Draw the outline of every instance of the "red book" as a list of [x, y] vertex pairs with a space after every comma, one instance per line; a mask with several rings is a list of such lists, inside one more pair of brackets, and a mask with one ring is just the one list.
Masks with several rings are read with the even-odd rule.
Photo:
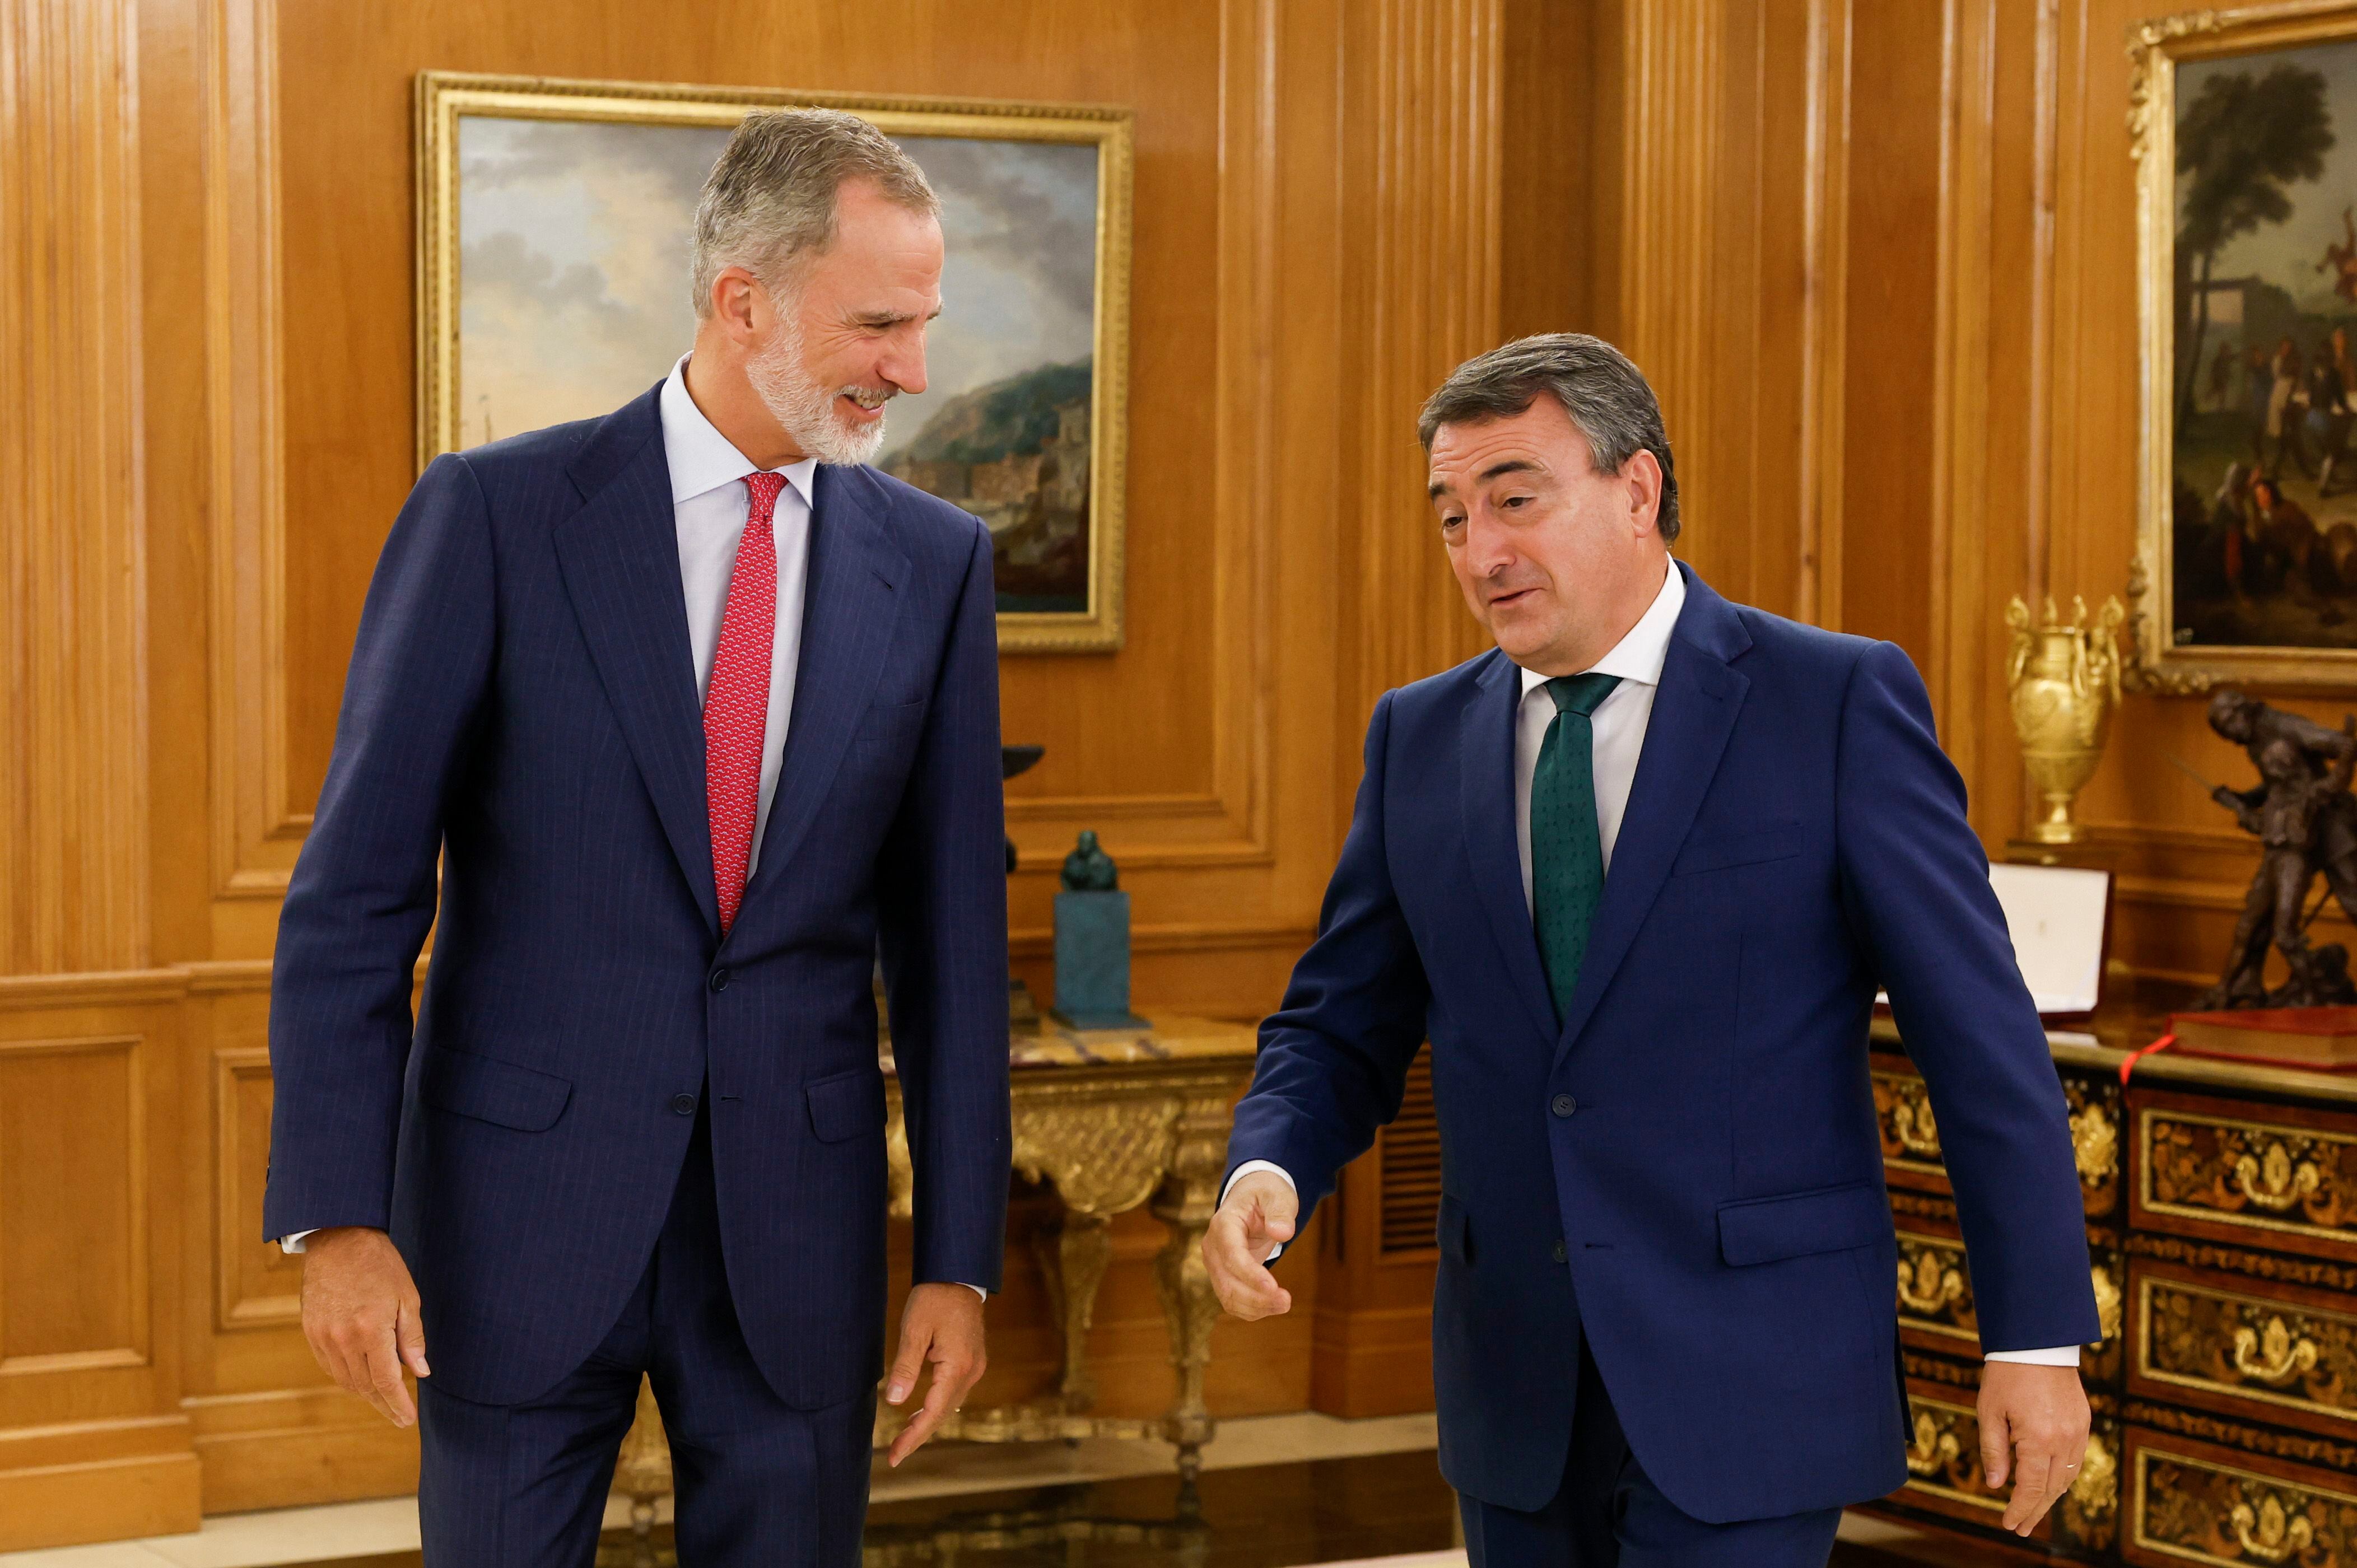
[[2323, 1007], [2197, 1012], [2171, 1015], [2170, 1030], [2179, 1052], [2312, 1070], [2343, 1070], [2357, 1069], [2357, 1006]]

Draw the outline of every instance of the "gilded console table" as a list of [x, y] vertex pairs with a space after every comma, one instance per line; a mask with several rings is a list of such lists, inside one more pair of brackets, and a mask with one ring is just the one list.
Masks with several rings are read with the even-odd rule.
[[[1146, 1030], [1074, 1031], [1049, 1023], [1011, 1037], [1014, 1171], [1053, 1186], [1063, 1208], [1060, 1225], [1031, 1240], [1062, 1336], [1062, 1369], [1056, 1390], [1039, 1400], [1015, 1406], [965, 1409], [942, 1423], [939, 1437], [973, 1442], [1039, 1441], [1101, 1436], [1161, 1439], [1178, 1446], [1179, 1471], [1191, 1482], [1214, 1427], [1203, 1400], [1211, 1330], [1220, 1310], [1200, 1256], [1200, 1240], [1216, 1207], [1229, 1128], [1229, 1105], [1251, 1077], [1257, 1032], [1248, 1026], [1168, 1017]], [[1146, 1205], [1169, 1232], [1157, 1261], [1157, 1284], [1178, 1380], [1176, 1399], [1160, 1417], [1118, 1418], [1094, 1414], [1095, 1388], [1084, 1354], [1097, 1292], [1112, 1259], [1111, 1222], [1116, 1215]], [[657, 1499], [670, 1491], [670, 1460], [651, 1394], [642, 1387], [639, 1418], [625, 1443], [615, 1489], [632, 1498], [643, 1535]], [[890, 1213], [902, 1219], [911, 1213], [912, 1177], [899, 1089], [887, 1038], [881, 1047], [888, 1086]], [[875, 1445], [887, 1446], [908, 1416], [879, 1406]]]
[[[2050, 1042], [2068, 1102], [2104, 1340], [2082, 1350], [2082, 1373], [2096, 1419], [2082, 1473], [2035, 1536], [2053, 1558], [2070, 1562], [2357, 1568], [2357, 1079], [2159, 1053], [2139, 1062], [2124, 1091], [2118, 1071], [2129, 1050], [2163, 1032], [2165, 1004], [2107, 1008], [2087, 1033], [2056, 1032]], [[1980, 1358], [1972, 1290], [1929, 1100], [1888, 1021], [1877, 1022], [1872, 1077], [1900, 1247], [1896, 1297], [1912, 1422], [1908, 1485], [1878, 1508], [1979, 1535], [1993, 1531], [2005, 1499], [1981, 1476], [1975, 1410]]]

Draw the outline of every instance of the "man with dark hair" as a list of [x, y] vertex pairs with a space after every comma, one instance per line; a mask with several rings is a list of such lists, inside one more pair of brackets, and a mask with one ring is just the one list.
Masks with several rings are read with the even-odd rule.
[[1986, 1364], [1978, 1408], [1986, 1476], [2015, 1489], [2003, 1522], [2026, 1535], [2076, 1476], [2090, 1426], [2076, 1348], [2100, 1337], [2063, 1094], [1917, 671], [1898, 647], [1821, 631], [1724, 601], [1668, 551], [1680, 521], [1674, 470], [1655, 399], [1635, 365], [1593, 337], [1525, 338], [1461, 365], [1424, 407], [1430, 496], [1451, 570], [1497, 650], [1382, 697], [1366, 738], [1364, 780], [1315, 940], [1264, 1033], [1254, 1084], [1237, 1110], [1227, 1187], [1204, 1255], [1224, 1305], [1246, 1319], [1286, 1310], [1290, 1297], [1265, 1266], [1401, 1103], [1408, 1066], [1428, 1039], [1443, 1163], [1433, 1333], [1442, 1468], [1458, 1492], [1473, 1568], [1822, 1568], [1842, 1509], [1902, 1485], [1909, 1428], [1895, 1334], [1896, 1249], [1866, 1058], [1875, 993], [1884, 986], [1934, 1103], [1971, 1263]]
[[[679, 1558], [692, 1565], [858, 1563], [885, 1315], [886, 1108], [870, 975], [880, 945], [916, 1181], [914, 1279], [885, 1397], [899, 1403], [931, 1366], [927, 1398], [891, 1451], [896, 1464], [931, 1434], [984, 1369], [983, 1294], [998, 1285], [1009, 1152], [1004, 888], [992, 543], [977, 520], [871, 469], [889, 399], [925, 388], [925, 324], [939, 311], [942, 243], [933, 195], [915, 164], [869, 124], [834, 110], [749, 114], [711, 173], [695, 221], [694, 348], [661, 383], [615, 413], [436, 458], [394, 523], [362, 614], [331, 767], [280, 921], [270, 1026], [275, 1099], [264, 1232], [304, 1254], [303, 1326], [324, 1368], [400, 1424], [421, 1421], [420, 1517], [430, 1568], [591, 1562], [618, 1449], [649, 1379], [672, 1445]], [[429, 925], [437, 932], [422, 1011], [411, 1023], [412, 971]]]

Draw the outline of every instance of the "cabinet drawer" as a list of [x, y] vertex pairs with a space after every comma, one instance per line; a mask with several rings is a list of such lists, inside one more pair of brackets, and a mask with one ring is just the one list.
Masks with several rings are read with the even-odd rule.
[[2130, 1270], [2134, 1312], [2127, 1381], [2132, 1391], [2168, 1402], [2345, 1437], [2357, 1430], [2357, 1298], [2139, 1261]]
[[1870, 1075], [1887, 1180], [1893, 1185], [1944, 1193], [1951, 1190], [1939, 1142], [1936, 1122], [1924, 1081], [1910, 1066], [1878, 1056]]
[[1975, 1306], [1964, 1245], [1961, 1240], [1907, 1229], [1898, 1230], [1897, 1302], [1901, 1339], [1921, 1348], [1954, 1353], [1977, 1354], [1979, 1341]]
[[[1980, 1355], [1976, 1315], [1964, 1242], [1958, 1238], [1902, 1223], [1896, 1230], [1898, 1254], [1896, 1303], [1900, 1338], [1915, 1348], [1953, 1355]], [[2118, 1254], [2098, 1250], [2091, 1259], [2090, 1280], [2098, 1308], [2103, 1345], [2117, 1346], [2122, 1331], [2123, 1291]], [[2111, 1376], [2116, 1368], [2101, 1367], [2083, 1357], [2083, 1370], [2093, 1375]]]
[[2133, 1161], [2131, 1217], [2134, 1226], [2357, 1262], [2357, 1118], [2338, 1113], [2156, 1092], [2137, 1092], [2129, 1097]]
[[2357, 1479], [2131, 1426], [2127, 1435], [2127, 1528], [2122, 1549], [2129, 1562], [2169, 1568], [2187, 1563], [2229, 1568], [2250, 1568], [2254, 1564], [2295, 1564], [2301, 1568], [2357, 1564]]
[[[1891, 1501], [1995, 1528], [2008, 1500], [2007, 1491], [1990, 1488], [1983, 1470], [1978, 1422], [1972, 1391], [1909, 1380], [1910, 1445], [1905, 1455], [1909, 1479]], [[2041, 1521], [2034, 1535], [2042, 1541], [2050, 1537], [2050, 1520]]]
[[[1944, 1194], [1952, 1192], [1934, 1115], [1924, 1081], [1904, 1058], [1878, 1054], [1872, 1060], [1872, 1088], [1887, 1180], [1893, 1186]], [[2115, 1084], [2072, 1077], [2063, 1082], [2083, 1209], [2089, 1219], [2107, 1219], [2116, 1213], [2120, 1199], [2119, 1091]]]
[[[1978, 1423], [1972, 1391], [1909, 1379], [1908, 1480], [1885, 1501], [1895, 1508], [1937, 1514], [1992, 1530], [1997, 1529], [2011, 1489], [1991, 1490], [1982, 1471]], [[2074, 1553], [2109, 1553], [2115, 1543], [2119, 1516], [2119, 1431], [2106, 1419], [2096, 1422], [2079, 1473], [2069, 1490], [2032, 1530], [2032, 1538]]]

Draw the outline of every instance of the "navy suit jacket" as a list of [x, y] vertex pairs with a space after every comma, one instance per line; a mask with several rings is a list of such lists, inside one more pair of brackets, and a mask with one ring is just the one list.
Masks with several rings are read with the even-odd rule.
[[[998, 1286], [1009, 1153], [1003, 822], [991, 542], [973, 517], [866, 467], [817, 470], [798, 682], [761, 855], [734, 928], [720, 937], [708, 828], [704, 739], [656, 392], [609, 415], [437, 458], [418, 482], [386, 542], [362, 615], [328, 775], [280, 918], [270, 1026], [275, 1099], [264, 1234], [343, 1225], [389, 1228], [416, 1279], [436, 1382], [467, 1400], [500, 1404], [536, 1397], [581, 1363], [613, 1326], [650, 1259], [705, 1095], [727, 1274], [751, 1354], [781, 1399], [812, 1409], [854, 1398], [880, 1374], [885, 1309], [886, 1104], [871, 978], [880, 939], [915, 1180], [915, 1280]], [[413, 965], [439, 908], [431, 972], [413, 1029]]]
[[1357, 808], [1312, 944], [1263, 1035], [1254, 1084], [1237, 1110], [1229, 1163], [1272, 1160], [1297, 1181], [1306, 1211], [1398, 1110], [1410, 1061], [1428, 1038], [1444, 1165], [1433, 1335], [1443, 1470], [1460, 1492], [1512, 1509], [1538, 1509], [1562, 1483], [1584, 1332], [1640, 1464], [1673, 1503], [1707, 1522], [1772, 1517], [1879, 1497], [1904, 1483], [1904, 1398], [1897, 1369], [1894, 1240], [1868, 1074], [1867, 1025], [1883, 984], [1932, 1099], [1964, 1231], [1984, 1348], [2020, 1350], [2099, 1337], [2064, 1097], [1918, 674], [1901, 650], [1729, 605], [1681, 564], [1688, 582], [1577, 988], [1556, 1017], [1521, 883], [1512, 777], [1519, 672], [1499, 651], [1384, 695], [1372, 714]]

